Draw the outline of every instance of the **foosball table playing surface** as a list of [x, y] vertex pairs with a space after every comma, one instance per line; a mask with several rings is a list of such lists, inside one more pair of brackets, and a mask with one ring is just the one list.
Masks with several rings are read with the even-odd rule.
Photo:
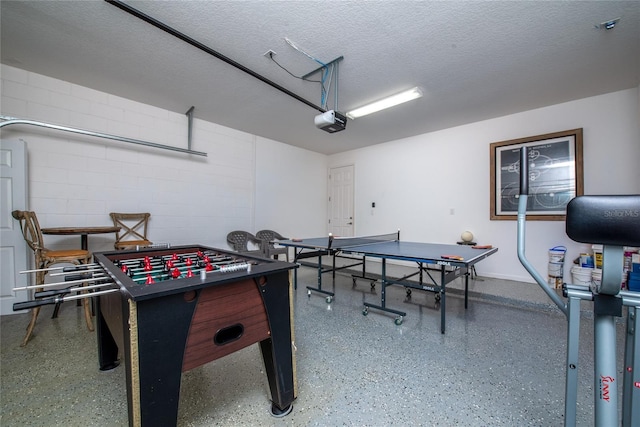
[[255, 343], [259, 343], [271, 394], [271, 411], [274, 416], [283, 416], [289, 413], [296, 395], [293, 319], [290, 271], [297, 265], [275, 260], [241, 255], [237, 253], [194, 245], [168, 248], [94, 253], [94, 259], [116, 283], [121, 291], [95, 297], [96, 307], [99, 366], [101, 370], [113, 369], [124, 359], [130, 426], [176, 425], [182, 373], [232, 353]]

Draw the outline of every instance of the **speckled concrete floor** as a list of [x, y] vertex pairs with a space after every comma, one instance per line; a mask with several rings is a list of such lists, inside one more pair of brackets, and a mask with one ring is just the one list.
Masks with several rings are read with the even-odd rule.
[[[395, 325], [391, 316], [371, 310], [368, 316], [362, 316], [362, 301], [379, 302], [379, 287], [372, 291], [368, 282], [360, 282], [354, 289], [349, 276], [339, 274], [335, 283], [336, 299], [329, 305], [318, 295], [307, 296], [305, 285], [315, 285], [316, 271], [302, 266], [299, 270], [299, 287], [295, 295], [295, 322], [298, 392], [292, 414], [278, 420], [269, 414], [268, 389], [257, 344], [183, 374], [178, 425], [185, 426], [558, 426], [563, 425], [564, 365], [566, 342], [566, 319], [548, 304], [546, 296], [534, 285], [486, 278], [470, 283], [474, 297], [466, 311], [455, 291], [462, 283], [454, 284], [447, 300], [447, 334], [441, 335], [433, 294], [414, 291], [410, 301], [401, 287], [389, 288], [387, 305], [408, 311], [403, 325]], [[1, 317], [1, 366], [0, 425], [7, 426], [124, 426], [128, 425], [124, 368], [103, 372], [98, 370], [95, 332], [87, 332], [81, 308], [67, 302], [56, 320], [50, 320], [51, 306], [45, 307], [28, 347], [19, 347], [28, 319], [26, 314]], [[578, 426], [593, 425], [593, 341], [592, 322], [587, 315], [582, 321], [579, 375]], [[325, 275], [325, 286], [331, 287], [330, 276]], [[620, 345], [623, 327], [618, 324]]]

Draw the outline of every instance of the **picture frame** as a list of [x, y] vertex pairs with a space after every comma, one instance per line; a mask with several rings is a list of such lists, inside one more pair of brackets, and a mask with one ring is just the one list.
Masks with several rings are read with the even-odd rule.
[[583, 193], [583, 129], [575, 129], [511, 140], [490, 143], [490, 220], [517, 220], [519, 190], [520, 148], [529, 147], [529, 196], [527, 206], [527, 220], [564, 221], [566, 214], [566, 206], [570, 200]]

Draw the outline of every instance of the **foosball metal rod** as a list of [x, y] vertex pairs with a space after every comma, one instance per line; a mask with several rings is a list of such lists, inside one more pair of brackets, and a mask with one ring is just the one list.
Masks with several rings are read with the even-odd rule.
[[101, 268], [83, 269], [82, 269], [67, 271], [51, 273], [50, 272], [49, 277], [55, 277], [69, 275], [73, 273], [80, 274], [86, 274], [100, 272], [104, 272], [104, 269], [100, 267]]
[[21, 274], [53, 271], [57, 270], [61, 270], [66, 272], [81, 271], [86, 271], [88, 267], [96, 267], [103, 268], [99, 264], [95, 263], [91, 263], [89, 264], [83, 264], [73, 267], [65, 266], [67, 267], [51, 267], [40, 269], [25, 270], [18, 272]]
[[50, 283], [26, 286], [13, 288], [12, 291], [18, 291], [36, 289], [45, 288], [64, 285], [76, 284], [93, 282], [101, 280], [110, 279], [107, 275], [102, 274], [97, 276], [93, 276], [89, 278], [69, 281]]
[[79, 292], [92, 290], [106, 287], [107, 286], [113, 286], [114, 282], [110, 282], [106, 283], [93, 285], [77, 287], [73, 287], [58, 289], [43, 291], [38, 291], [34, 293], [34, 298], [41, 298], [70, 293], [75, 292]]
[[74, 295], [64, 296], [58, 296], [36, 300], [14, 303], [13, 308], [14, 311], [39, 307], [44, 305], [48, 305], [60, 303], [67, 301], [94, 297], [121, 291], [118, 289], [110, 289], [108, 290], [100, 291], [92, 293], [87, 293]]

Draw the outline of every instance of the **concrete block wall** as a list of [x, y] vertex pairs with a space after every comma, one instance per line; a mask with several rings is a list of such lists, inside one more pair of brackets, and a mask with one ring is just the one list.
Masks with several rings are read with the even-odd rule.
[[[18, 125], [3, 128], [1, 139], [23, 139], [28, 147], [29, 206], [24, 207], [37, 212], [42, 227], [106, 225], [110, 224], [109, 212], [151, 212], [149, 238], [153, 241], [176, 245], [198, 243], [226, 248], [226, 234], [235, 228], [255, 232], [256, 212], [256, 151], [257, 137], [212, 123], [194, 119], [192, 149], [209, 153], [207, 157], [202, 157], [30, 126]], [[2, 64], [1, 115], [73, 127], [187, 149], [187, 115], [165, 110]], [[270, 151], [282, 152], [281, 164], [286, 164], [289, 155], [297, 162], [306, 158], [322, 171], [309, 179], [305, 176], [298, 178], [308, 187], [325, 188], [326, 157], [290, 147], [275, 141], [268, 141]], [[114, 235], [95, 235], [89, 237], [90, 251], [111, 250]], [[46, 236], [47, 245], [58, 247], [78, 247], [78, 236], [62, 237]], [[321, 192], [302, 200], [307, 204], [325, 203]], [[323, 224], [323, 211], [318, 214], [317, 222]], [[262, 176], [273, 176], [280, 172], [273, 170]], [[287, 224], [287, 217], [279, 219]]]

